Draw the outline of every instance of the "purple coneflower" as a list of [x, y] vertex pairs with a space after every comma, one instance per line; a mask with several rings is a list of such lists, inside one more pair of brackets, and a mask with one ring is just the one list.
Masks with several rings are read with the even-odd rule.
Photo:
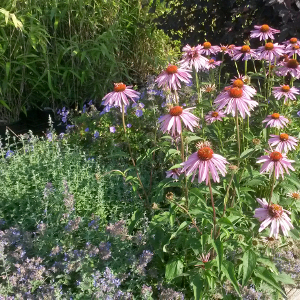
[[265, 45], [258, 48], [256, 53], [257, 53], [259, 58], [262, 59], [268, 60], [269, 61], [273, 61], [275, 57], [278, 58], [284, 54], [284, 46], [280, 45], [277, 44], [279, 43], [272, 44], [274, 43], [268, 42], [270, 43], [266, 43]]
[[190, 83], [190, 78], [192, 77], [188, 71], [189, 70], [178, 68], [177, 66], [173, 65], [169, 65], [157, 78], [155, 81], [157, 82], [158, 86], [159, 87], [163, 86], [167, 87], [171, 90], [176, 90], [181, 87], [181, 85], [180, 81], [182, 81], [186, 83]]
[[218, 120], [218, 121], [222, 121], [222, 118], [226, 117], [225, 116], [225, 114], [223, 112], [219, 111], [210, 111], [205, 117], [205, 119], [208, 124], [212, 124], [214, 122]]
[[281, 227], [282, 232], [284, 236], [288, 236], [288, 231], [293, 228], [294, 228], [288, 215], [286, 214], [291, 214], [291, 212], [287, 211], [277, 204], [271, 204], [269, 205], [265, 199], [261, 199], [257, 198], [258, 203], [263, 207], [255, 209], [254, 217], [258, 219], [261, 224], [259, 230], [259, 232], [263, 231], [269, 224], [271, 224], [270, 231], [270, 238], [274, 235], [277, 240], [279, 232], [279, 227]]
[[276, 146], [276, 151], [283, 152], [287, 153], [289, 150], [295, 150], [297, 145], [298, 140], [294, 137], [287, 135], [289, 134], [283, 133], [279, 135], [270, 135], [271, 137], [268, 141], [268, 143], [272, 146]]
[[107, 105], [111, 106], [120, 107], [121, 110], [122, 108], [122, 103], [124, 106], [128, 106], [129, 104], [128, 98], [132, 100], [134, 102], [139, 99], [140, 93], [131, 89], [132, 86], [127, 86], [121, 82], [122, 83], [115, 83], [114, 86], [114, 91], [107, 94], [102, 100], [104, 100], [104, 105], [106, 106]]
[[293, 171], [296, 170], [292, 167], [291, 162], [294, 162], [294, 160], [288, 160], [286, 154], [275, 151], [271, 152], [266, 150], [267, 154], [269, 155], [265, 155], [258, 158], [257, 163], [263, 163], [262, 167], [261, 168], [260, 173], [269, 172], [270, 170], [270, 176], [272, 172], [275, 172], [275, 176], [277, 180], [278, 179], [280, 175], [281, 175], [284, 180], [284, 170], [288, 175], [289, 173], [288, 169], [289, 169]]
[[208, 184], [210, 173], [214, 182], [219, 182], [220, 180], [218, 173], [218, 170], [224, 177], [227, 173], [225, 164], [229, 164], [228, 163], [225, 158], [218, 154], [214, 154], [213, 150], [209, 147], [203, 146], [196, 152], [191, 155], [185, 163], [184, 161], [181, 165], [183, 166], [182, 172], [186, 172], [187, 176], [193, 173], [192, 182], [198, 172], [198, 184], [205, 180], [207, 186]]
[[248, 77], [244, 76], [244, 77], [242, 76], [231, 80], [232, 84], [232, 87], [236, 87], [242, 89], [244, 93], [250, 97], [250, 98], [254, 96], [257, 92], [256, 91], [253, 87], [250, 86], [245, 84], [245, 79]]
[[300, 69], [298, 61], [295, 59], [289, 59], [287, 60], [282, 62], [282, 66], [279, 66], [277, 71], [276, 72], [277, 75], [280, 76], [285, 76], [289, 73], [292, 77], [294, 77], [298, 79], [300, 78]]
[[243, 55], [243, 59], [241, 60], [245, 60], [256, 59], [257, 57], [257, 55], [254, 50], [251, 49], [249, 45], [244, 45], [240, 47], [234, 47], [232, 51], [233, 51], [232, 58], [233, 60], [237, 60], [241, 58]]
[[178, 180], [180, 175], [181, 175], [181, 169], [177, 168], [173, 169], [172, 169], [168, 171], [166, 171], [166, 178], [172, 178], [176, 180]]
[[289, 85], [282, 85], [279, 87], [273, 87], [273, 93], [274, 97], [278, 100], [280, 100], [280, 98], [284, 97], [284, 103], [286, 103], [288, 99], [292, 100], [296, 100], [296, 96], [295, 95], [299, 94], [299, 90], [298, 89], [294, 87], [290, 87]]
[[288, 41], [283, 42], [283, 44], [285, 44], [287, 49], [291, 48], [295, 45], [296, 45], [300, 46], [300, 43], [296, 37], [292, 37], [294, 38], [290, 38]]
[[286, 53], [287, 53], [289, 57], [291, 57], [296, 54], [299, 55], [300, 55], [300, 46], [298, 44], [294, 44], [296, 45], [292, 45], [290, 48], [286, 48]]
[[236, 112], [239, 112], [244, 119], [246, 114], [250, 116], [250, 110], [254, 110], [252, 109], [259, 104], [255, 101], [250, 99], [250, 98], [241, 88], [235, 87], [229, 87], [217, 97], [214, 102], [218, 107], [218, 110], [220, 110], [224, 107], [227, 106], [224, 112], [225, 114], [229, 114], [230, 112], [234, 117]]
[[221, 49], [219, 46], [212, 46], [210, 42], [204, 42], [200, 51], [200, 54], [209, 55], [209, 56], [211, 55], [215, 55], [222, 50]]
[[207, 69], [208, 59], [200, 54], [202, 46], [200, 45], [199, 45], [195, 47], [191, 47], [187, 45], [182, 49], [183, 53], [183, 59], [179, 62], [182, 68], [190, 68], [194, 67], [196, 71], [200, 70]]
[[209, 262], [210, 258], [210, 252], [209, 252], [205, 255], [203, 252], [200, 256], [201, 261], [205, 264], [205, 263]]
[[258, 25], [254, 25], [254, 27], [255, 29], [251, 31], [250, 38], [258, 38], [258, 36], [260, 40], [264, 40], [271, 39], [273, 40], [274, 38], [273, 34], [281, 33], [280, 32], [280, 30], [277, 30], [270, 27], [266, 24], [264, 24], [260, 26]]
[[193, 127], [199, 126], [198, 125], [199, 118], [188, 111], [192, 110], [195, 107], [184, 109], [180, 106], [176, 106], [172, 108], [171, 108], [168, 115], [163, 116], [159, 118], [158, 123], [162, 123], [160, 128], [163, 132], [164, 134], [167, 130], [169, 132], [172, 128], [172, 136], [176, 136], [176, 130], [178, 134], [181, 134], [182, 130], [181, 119], [186, 127], [188, 127], [193, 133]]
[[281, 129], [287, 126], [287, 123], [289, 123], [289, 120], [283, 116], [282, 116], [278, 113], [273, 113], [272, 115], [268, 115], [265, 120], [261, 121], [264, 123], [267, 122], [266, 127], [270, 126], [271, 127], [281, 128]]
[[215, 59], [211, 59], [208, 61], [207, 68], [208, 69], [213, 69], [220, 65], [222, 62], [223, 61], [216, 61]]

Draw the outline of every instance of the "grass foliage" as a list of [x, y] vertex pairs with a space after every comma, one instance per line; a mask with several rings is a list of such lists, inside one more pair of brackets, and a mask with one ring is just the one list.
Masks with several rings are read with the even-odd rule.
[[0, 75], [1, 79], [0, 94], [0, 119], [8, 121], [17, 120], [21, 110], [25, 111], [29, 107], [36, 107], [41, 108], [48, 106], [55, 108], [60, 105], [79, 106], [87, 99], [95, 98], [100, 100], [112, 87], [112, 82], [134, 82], [140, 84], [145, 77], [177, 52], [170, 47], [170, 40], [162, 31], [156, 30], [148, 11], [147, 6], [142, 6], [141, 0], [72, 0], [60, 1], [54, 0], [44, 1], [30, 0], [25, 2], [21, 1], [3, 0], [0, 7]]

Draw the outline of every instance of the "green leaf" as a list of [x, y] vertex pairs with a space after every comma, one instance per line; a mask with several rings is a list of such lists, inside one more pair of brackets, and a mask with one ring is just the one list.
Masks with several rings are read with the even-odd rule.
[[256, 259], [257, 257], [255, 253], [250, 249], [246, 251], [243, 256], [243, 279], [242, 284], [244, 287], [247, 283], [254, 270], [256, 266]]
[[248, 149], [242, 152], [240, 156], [240, 159], [244, 159], [246, 158], [256, 151], [256, 149], [252, 148], [250, 149]]
[[263, 267], [258, 267], [254, 272], [255, 276], [261, 279], [271, 286], [277, 290], [285, 296], [286, 296], [285, 292], [282, 289], [274, 277], [273, 273], [270, 272], [270, 271]]
[[287, 274], [285, 273], [281, 273], [278, 275], [273, 274], [274, 278], [278, 281], [282, 282], [283, 284], [294, 285], [295, 285], [295, 281]]
[[235, 289], [238, 294], [241, 295], [240, 292], [237, 279], [236, 279], [234, 270], [234, 266], [232, 262], [228, 261], [223, 261], [222, 266], [222, 270], [225, 275], [230, 282], [231, 282]]
[[4, 106], [6, 108], [11, 111], [11, 110], [4, 100], [0, 99], [0, 104]]
[[175, 261], [168, 262], [166, 266], [165, 272], [165, 276], [167, 280], [171, 280], [176, 277], [182, 274], [183, 268], [183, 264], [181, 260], [173, 260]]
[[218, 222], [219, 224], [228, 225], [234, 228], [234, 227], [232, 223], [228, 218], [224, 217], [223, 217], [219, 219]]
[[196, 300], [200, 300], [202, 298], [204, 291], [204, 283], [200, 274], [198, 274], [193, 277], [192, 278], [191, 282], [193, 287], [194, 295], [194, 299]]
[[193, 141], [204, 139], [196, 136], [190, 136], [191, 137], [187, 137], [186, 141], [188, 145], [190, 143]]
[[128, 231], [130, 235], [132, 231], [133, 230], [135, 225], [139, 219], [143, 216], [143, 210], [141, 209], [137, 209], [139, 210], [136, 210], [133, 214], [131, 218], [131, 222], [128, 227]]
[[219, 272], [220, 272], [222, 264], [223, 256], [223, 245], [221, 241], [219, 240], [214, 240], [216, 241], [212, 241], [213, 246], [215, 249], [217, 253], [217, 263]]

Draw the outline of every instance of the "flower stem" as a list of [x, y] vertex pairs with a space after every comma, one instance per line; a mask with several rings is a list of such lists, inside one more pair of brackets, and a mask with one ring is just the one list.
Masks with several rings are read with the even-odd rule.
[[240, 154], [241, 149], [240, 140], [239, 124], [238, 117], [238, 112], [236, 108], [235, 114], [236, 128], [237, 132], [237, 136], [238, 152], [238, 166], [239, 168]]
[[213, 219], [214, 229], [213, 227], [214, 239], [216, 239], [217, 238], [216, 233], [216, 214], [214, 201], [213, 196], [212, 188], [211, 185], [210, 176], [208, 173], [208, 182], [209, 188], [211, 199], [212, 206], [213, 210]]
[[229, 191], [232, 184], [233, 179], [235, 174], [235, 172], [232, 172], [232, 175], [229, 183], [227, 189], [226, 194], [224, 198], [224, 204], [223, 215], [221, 216], [224, 216], [225, 215], [226, 207], [228, 201]]
[[272, 197], [275, 184], [276, 179], [275, 174], [275, 168], [274, 166], [272, 180], [271, 184], [271, 188], [269, 201], [268, 206], [270, 206]]
[[149, 201], [148, 196], [146, 192], [143, 184], [140, 178], [139, 173], [134, 160], [133, 156], [132, 151], [129, 140], [127, 135], [125, 121], [125, 110], [123, 102], [122, 104], [122, 119], [123, 127], [125, 135], [127, 142], [130, 155], [132, 163], [136, 171], [138, 182], [139, 180], [140, 185], [143, 190], [143, 192], [146, 198], [146, 205], [149, 206]]
[[[187, 178], [185, 172], [184, 174], [184, 189], [183, 187], [185, 194], [186, 206], [187, 210], [189, 205], [188, 195]], [[181, 154], [182, 162], [186, 161], [185, 160], [184, 147], [184, 141], [182, 132], [180, 133], [181, 143]]]
[[234, 61], [238, 75], [239, 78], [240, 76], [240, 75], [237, 64], [236, 60], [234, 60]]

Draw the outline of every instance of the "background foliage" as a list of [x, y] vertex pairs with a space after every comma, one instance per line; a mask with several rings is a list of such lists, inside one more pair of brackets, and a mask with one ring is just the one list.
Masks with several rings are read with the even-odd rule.
[[174, 53], [170, 46], [168, 37], [161, 30], [156, 30], [148, 11], [147, 7], [142, 7], [141, 0], [83, 0], [67, 1], [47, 0], [39, 1], [35, 0], [21, 1], [5, 0], [1, 2], [0, 13], [0, 102], [2, 106], [0, 112], [0, 119], [7, 121], [17, 120], [21, 110], [25, 111], [29, 107], [37, 107], [41, 109], [46, 106], [53, 108], [62, 105], [77, 107], [82, 105], [85, 100], [93, 98], [101, 99], [112, 87], [112, 83], [121, 81], [141, 84], [146, 75], [155, 70], [158, 65], [165, 64], [168, 57]]
[[[162, 12], [160, 8], [157, 12], [159, 16], [157, 20], [159, 27], [175, 39], [180, 39], [183, 44], [189, 44], [194, 45], [198, 43], [202, 43], [206, 40], [210, 41], [215, 44], [224, 43], [226, 44], [237, 43], [241, 44], [244, 40], [249, 38], [250, 32], [253, 28], [253, 25], [258, 25], [267, 24], [281, 31], [279, 42], [293, 36], [297, 36], [299, 29], [300, 16], [299, 12], [300, 6], [300, 1], [296, 0], [230, 0], [226, 1], [218, 0], [165, 0], [164, 3], [168, 9]], [[156, 11], [156, 6], [154, 2], [151, 11]]]

